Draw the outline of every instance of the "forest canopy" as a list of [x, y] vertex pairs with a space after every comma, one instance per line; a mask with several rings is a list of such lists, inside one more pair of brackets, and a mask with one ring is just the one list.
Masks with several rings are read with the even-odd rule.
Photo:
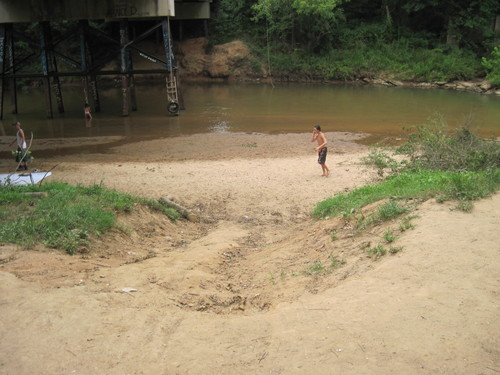
[[499, 43], [500, 23], [500, 2], [496, 0], [314, 0], [219, 0], [214, 3], [213, 29], [218, 39], [228, 39], [244, 35], [249, 38], [262, 40], [268, 36], [275, 42], [290, 48], [305, 48], [311, 51], [320, 51], [341, 46], [346, 34], [352, 36], [357, 29], [361, 40], [364, 36], [366, 42], [381, 41], [387, 42], [405, 38], [426, 40], [428, 45], [443, 43], [452, 46], [469, 49], [481, 55], [489, 52]]
[[[305, 60], [314, 56], [327, 58], [334, 64], [317, 68], [330, 78], [351, 79], [368, 71], [378, 71], [382, 68], [390, 73], [397, 72], [398, 78], [405, 79], [430, 80], [469, 79], [486, 75], [493, 82], [500, 83], [500, 74], [498, 50], [500, 46], [500, 2], [496, 0], [215, 0], [210, 35], [213, 43], [221, 43], [236, 39], [241, 39], [272, 52], [274, 65], [282, 69], [284, 62], [279, 58], [280, 53], [289, 56], [281, 58], [306, 64]], [[326, 65], [315, 58], [313, 64]], [[296, 65], [295, 69], [300, 71], [305, 68]], [[345, 61], [351, 61], [351, 66], [346, 67]], [[313, 75], [316, 68], [312, 66]]]

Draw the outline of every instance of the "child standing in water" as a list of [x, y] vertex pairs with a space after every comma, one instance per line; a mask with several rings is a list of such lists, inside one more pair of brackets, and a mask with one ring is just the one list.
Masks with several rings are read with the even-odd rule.
[[92, 118], [91, 112], [91, 108], [89, 104], [85, 103], [84, 109], [84, 113], [85, 119], [91, 120]]
[[327, 150], [327, 142], [326, 138], [319, 125], [315, 125], [313, 129], [313, 133], [312, 137], [311, 142], [317, 141], [318, 146], [315, 149], [316, 152], [318, 152], [318, 163], [321, 165], [323, 173], [322, 176], [329, 176], [329, 168], [325, 165], [326, 160]]

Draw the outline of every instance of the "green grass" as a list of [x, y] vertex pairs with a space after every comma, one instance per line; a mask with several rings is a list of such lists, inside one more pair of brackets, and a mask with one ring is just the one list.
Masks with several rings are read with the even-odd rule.
[[[500, 144], [494, 139], [482, 139], [473, 134], [466, 125], [451, 133], [447, 128], [442, 118], [438, 118], [416, 128], [416, 132], [410, 135], [406, 143], [394, 149], [393, 154], [405, 156], [396, 160], [386, 152], [376, 148], [370, 156], [364, 159], [364, 163], [378, 169], [378, 176], [383, 176], [385, 172], [389, 171], [389, 177], [378, 183], [360, 187], [348, 193], [342, 193], [318, 203], [312, 213], [313, 217], [327, 219], [340, 216], [347, 221], [356, 219], [355, 227], [357, 231], [362, 231], [402, 216], [399, 231], [403, 232], [414, 227], [411, 221], [417, 215], [405, 215], [420, 201], [435, 197], [438, 202], [451, 201], [457, 202], [456, 208], [469, 213], [473, 208], [473, 201], [487, 197], [500, 189]], [[390, 246], [388, 250], [380, 244], [370, 248], [369, 241], [366, 247], [368, 256], [373, 259], [379, 259], [387, 253], [394, 254], [402, 250], [402, 246], [396, 247]], [[384, 244], [393, 244], [397, 239], [392, 230], [386, 230], [383, 236]], [[371, 212], [363, 212], [360, 210], [368, 204], [387, 200]]]
[[308, 269], [303, 272], [306, 276], [307, 275], [311, 276], [319, 274], [325, 271], [326, 269], [326, 267], [322, 264], [321, 260], [317, 260], [316, 262], [309, 267], [308, 268]]
[[402, 233], [403, 232], [407, 230], [415, 228], [414, 227], [414, 226], [411, 222], [412, 219], [419, 217], [416, 215], [409, 215], [411, 216], [404, 217], [401, 219], [401, 223], [399, 229]]
[[387, 251], [383, 246], [379, 245], [376, 246], [367, 250], [368, 256], [373, 259], [378, 259], [385, 255], [387, 252]]
[[384, 240], [388, 243], [390, 243], [394, 242], [397, 238], [393, 233], [393, 231], [386, 231], [383, 236]]
[[327, 219], [348, 213], [361, 208], [365, 205], [385, 199], [397, 200], [414, 199], [426, 199], [439, 196], [443, 200], [467, 201], [480, 199], [490, 195], [500, 188], [500, 167], [476, 172], [454, 172], [421, 170], [414, 172], [405, 172], [391, 177], [379, 183], [364, 186], [356, 189], [351, 192], [339, 194], [318, 203], [312, 213], [313, 217]]
[[[88, 245], [89, 236], [98, 236], [104, 233], [116, 225], [116, 214], [120, 212], [131, 212], [137, 204], [141, 204], [161, 211], [174, 220], [178, 218], [179, 214], [173, 210], [162, 207], [158, 202], [125, 194], [106, 188], [101, 185], [83, 186], [74, 186], [58, 182], [51, 182], [40, 186], [36, 185], [22, 186], [0, 186], [0, 242], [17, 244], [28, 248], [39, 242], [49, 247], [65, 249], [68, 254], [73, 254], [80, 248]], [[44, 192], [46, 196], [36, 196], [30, 193]]]
[[321, 260], [318, 260], [310, 266], [304, 271], [302, 273], [308, 276], [314, 276], [322, 274], [327, 274], [331, 273], [342, 266], [346, 263], [344, 260], [339, 259], [332, 254], [328, 256], [329, 265], [324, 265]]

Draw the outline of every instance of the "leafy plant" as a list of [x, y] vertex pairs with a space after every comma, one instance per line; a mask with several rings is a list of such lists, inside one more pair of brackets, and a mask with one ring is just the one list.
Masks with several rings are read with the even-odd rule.
[[378, 245], [374, 247], [367, 250], [368, 256], [373, 259], [378, 259], [387, 253], [387, 251], [382, 245]]
[[310, 266], [309, 266], [307, 270], [303, 271], [303, 275], [314, 276], [321, 274], [327, 274], [332, 272], [336, 269], [340, 267], [345, 264], [345, 260], [340, 260], [331, 253], [328, 257], [329, 265], [325, 266], [320, 260], [318, 260]]
[[365, 229], [372, 226], [391, 220], [409, 211], [409, 209], [400, 205], [399, 202], [391, 201], [382, 205], [373, 213], [362, 219], [358, 221], [357, 226], [358, 229]]
[[393, 233], [392, 231], [386, 231], [383, 236], [384, 240], [388, 243], [390, 243], [394, 242], [397, 238]]
[[414, 132], [409, 134], [408, 142], [396, 149], [396, 153], [408, 157], [411, 162], [406, 166], [413, 170], [422, 169], [448, 171], [476, 171], [500, 167], [500, 146], [495, 139], [484, 139], [475, 135], [470, 128], [470, 119], [461, 127], [455, 130], [454, 134], [448, 131], [448, 126], [442, 117], [436, 116], [427, 123], [413, 128]]
[[410, 215], [412, 216], [408, 216], [401, 219], [401, 223], [399, 228], [401, 232], [414, 228], [414, 226], [411, 222], [412, 219], [418, 217], [415, 215]]
[[304, 274], [309, 275], [316, 275], [324, 271], [325, 269], [325, 267], [320, 260], [317, 260], [314, 264], [309, 267], [305, 272], [304, 270]]
[[340, 260], [331, 253], [328, 258], [330, 261], [330, 265], [331, 269], [336, 269], [340, 267], [345, 264], [345, 262], [344, 260]]
[[389, 253], [394, 254], [398, 253], [400, 251], [403, 249], [403, 246], [399, 246], [397, 247], [390, 247], [389, 249]]
[[383, 221], [387, 221], [397, 217], [409, 211], [409, 209], [400, 205], [397, 201], [391, 201], [379, 207], [378, 213], [381, 220]]
[[493, 85], [500, 86], [500, 46], [495, 46], [491, 54], [491, 59], [484, 57], [482, 59], [482, 63], [483, 67], [487, 70], [487, 79], [489, 79]]
[[369, 165], [374, 166], [377, 170], [377, 174], [382, 177], [386, 170], [390, 170], [390, 173], [394, 173], [398, 172], [401, 168], [402, 164], [394, 159], [388, 152], [384, 150], [380, 147], [374, 147], [368, 156], [364, 157], [362, 161], [365, 165]]

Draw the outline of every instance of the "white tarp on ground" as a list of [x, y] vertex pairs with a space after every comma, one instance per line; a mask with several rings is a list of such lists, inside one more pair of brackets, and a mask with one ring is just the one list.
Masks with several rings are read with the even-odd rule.
[[30, 173], [26, 172], [23, 173], [0, 174], [0, 185], [24, 185], [35, 184], [39, 182], [45, 178], [50, 176], [53, 172], [36, 172]]

